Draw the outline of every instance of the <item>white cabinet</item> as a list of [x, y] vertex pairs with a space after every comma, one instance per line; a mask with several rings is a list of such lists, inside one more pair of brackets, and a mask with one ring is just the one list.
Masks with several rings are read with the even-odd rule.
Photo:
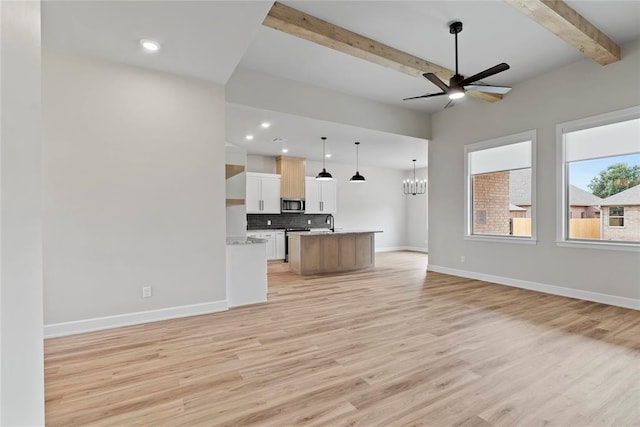
[[320, 201], [321, 201], [319, 181], [312, 177], [305, 177], [305, 214], [310, 214], [319, 213], [320, 207]]
[[284, 231], [268, 230], [247, 231], [247, 237], [252, 237], [266, 240], [266, 254], [267, 260], [284, 260], [285, 257], [284, 252]]
[[276, 245], [276, 254], [275, 258], [278, 259], [284, 260], [285, 258], [285, 232], [283, 231], [276, 231], [276, 237], [275, 241]]
[[335, 180], [330, 181], [315, 181], [320, 183], [321, 192], [321, 213], [335, 214], [337, 209], [337, 193], [336, 189], [337, 184]]
[[275, 231], [265, 231], [261, 233], [261, 238], [267, 241], [266, 248], [267, 260], [271, 260], [276, 259], [276, 248]]
[[254, 173], [246, 172], [246, 212], [249, 214], [264, 214], [271, 213], [280, 214], [280, 175], [272, 174]]
[[335, 180], [327, 181], [319, 181], [312, 177], [305, 177], [305, 213], [310, 214], [335, 214], [337, 209], [337, 200], [336, 182]]

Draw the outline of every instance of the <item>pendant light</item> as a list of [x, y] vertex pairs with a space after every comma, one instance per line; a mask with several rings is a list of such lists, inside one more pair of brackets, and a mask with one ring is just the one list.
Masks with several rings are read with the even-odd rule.
[[325, 165], [326, 153], [325, 155], [326, 141], [327, 137], [321, 137], [321, 138], [323, 142], [323, 168], [321, 172], [316, 176], [316, 180], [323, 181], [328, 181], [333, 179], [332, 175], [328, 172], [326, 170]]
[[405, 195], [412, 195], [425, 194], [426, 190], [426, 180], [416, 180], [416, 159], [413, 159], [413, 180], [409, 179], [403, 181], [403, 189]]
[[365, 176], [360, 175], [359, 170], [358, 172], [359, 166], [359, 152], [358, 150], [360, 142], [355, 142], [356, 148], [356, 172], [355, 174], [350, 180], [351, 183], [365, 183], [366, 181], [364, 177]]

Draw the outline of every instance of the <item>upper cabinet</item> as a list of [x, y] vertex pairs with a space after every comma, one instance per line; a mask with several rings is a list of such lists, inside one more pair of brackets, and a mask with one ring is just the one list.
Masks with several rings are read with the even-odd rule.
[[254, 173], [246, 172], [246, 212], [249, 214], [280, 214], [280, 175], [274, 174]]
[[337, 200], [336, 182], [335, 180], [327, 181], [319, 181], [312, 177], [305, 177], [305, 213], [310, 214], [335, 214], [337, 209]]
[[305, 159], [300, 158], [280, 156], [276, 158], [276, 172], [281, 175], [281, 198], [301, 199], [305, 199]]

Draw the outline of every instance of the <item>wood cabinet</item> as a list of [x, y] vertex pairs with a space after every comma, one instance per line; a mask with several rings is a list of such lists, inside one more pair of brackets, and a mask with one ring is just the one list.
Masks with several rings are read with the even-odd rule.
[[302, 275], [355, 270], [375, 266], [375, 253], [374, 232], [312, 233], [289, 233], [289, 270]]
[[281, 198], [301, 199], [305, 199], [305, 159], [293, 157], [280, 156], [276, 158], [276, 171], [281, 177]]
[[337, 210], [337, 185], [335, 180], [327, 181], [319, 181], [312, 177], [305, 177], [305, 213], [310, 214], [335, 214]]
[[248, 214], [255, 214], [280, 213], [280, 176], [275, 174], [271, 174], [253, 173], [247, 172], [246, 177], [246, 210]]

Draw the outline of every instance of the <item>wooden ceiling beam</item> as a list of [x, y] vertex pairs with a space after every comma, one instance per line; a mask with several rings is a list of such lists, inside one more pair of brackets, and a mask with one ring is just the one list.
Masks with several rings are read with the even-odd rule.
[[602, 65], [606, 65], [621, 60], [620, 47], [606, 35], [562, 0], [503, 0], [580, 51], [590, 58]]
[[[416, 77], [423, 79], [423, 73], [433, 73], [446, 83], [454, 75], [454, 71], [399, 50], [297, 10], [279, 3], [275, 2], [268, 15], [263, 21], [263, 25], [286, 33], [382, 66]], [[492, 102], [502, 99], [502, 95], [468, 91], [469, 95]]]

